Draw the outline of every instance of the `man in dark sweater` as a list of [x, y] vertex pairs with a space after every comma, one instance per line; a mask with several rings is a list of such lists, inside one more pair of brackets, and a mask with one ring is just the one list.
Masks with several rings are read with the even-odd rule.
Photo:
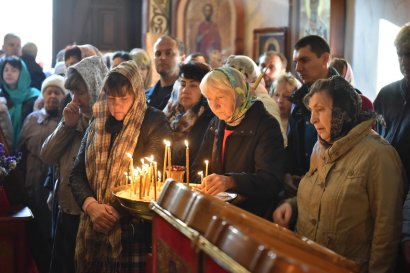
[[164, 35], [157, 39], [154, 45], [154, 61], [156, 70], [160, 76], [160, 80], [153, 86], [146, 90], [146, 96], [149, 105], [162, 111], [165, 107], [170, 97], [174, 84], [178, 77], [179, 73], [179, 64], [183, 62], [185, 57], [185, 44], [177, 38], [172, 36]]

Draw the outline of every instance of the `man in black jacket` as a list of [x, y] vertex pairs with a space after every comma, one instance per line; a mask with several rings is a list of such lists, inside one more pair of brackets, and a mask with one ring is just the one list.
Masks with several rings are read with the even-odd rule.
[[318, 79], [325, 79], [338, 74], [334, 69], [328, 67], [330, 55], [330, 48], [328, 44], [322, 37], [315, 35], [302, 37], [294, 46], [293, 60], [295, 64], [295, 69], [299, 77], [303, 83], [302, 87], [295, 91], [289, 99], [292, 103], [292, 109], [289, 118], [288, 144], [287, 151], [287, 159], [285, 180], [285, 184], [288, 194], [292, 195], [296, 195], [297, 187], [301, 177], [309, 170], [311, 152], [317, 140], [317, 134], [315, 128], [310, 122], [310, 112], [303, 103], [303, 98], [308, 92], [311, 85]]
[[37, 46], [33, 43], [29, 42], [24, 45], [22, 49], [22, 54], [21, 58], [25, 63], [29, 71], [31, 79], [31, 83], [30, 86], [36, 88], [40, 90], [41, 88], [42, 83], [46, 77], [41, 66], [36, 62], [37, 50], [38, 52]]
[[156, 70], [160, 76], [160, 80], [153, 86], [146, 91], [146, 95], [149, 106], [151, 106], [162, 111], [165, 107], [171, 95], [173, 86], [179, 75], [179, 63], [183, 62], [185, 58], [185, 44], [177, 38], [172, 36], [164, 35], [159, 38], [155, 43], [154, 48], [154, 61]]
[[410, 25], [408, 22], [399, 32], [394, 42], [396, 47], [401, 71], [404, 77], [403, 79], [389, 84], [381, 89], [374, 103], [374, 107], [376, 111], [383, 116], [386, 124], [377, 124], [377, 129], [378, 133], [391, 143], [397, 151], [403, 163], [408, 179], [410, 178], [410, 99]]

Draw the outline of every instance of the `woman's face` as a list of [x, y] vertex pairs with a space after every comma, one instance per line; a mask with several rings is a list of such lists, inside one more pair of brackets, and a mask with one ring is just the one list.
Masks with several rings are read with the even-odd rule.
[[210, 108], [215, 115], [221, 120], [225, 121], [229, 120], [232, 116], [234, 112], [235, 108], [235, 99], [233, 96], [232, 91], [227, 89], [227, 87], [213, 87], [205, 89], [204, 95], [208, 102]]
[[180, 81], [179, 96], [179, 101], [182, 106], [183, 106], [185, 111], [186, 111], [196, 105], [200, 100], [201, 96], [201, 92], [199, 86], [200, 82], [195, 80], [189, 79], [182, 77]]
[[319, 91], [312, 95], [309, 101], [309, 107], [311, 111], [311, 117], [310, 121], [314, 126], [318, 134], [322, 139], [326, 141], [330, 141], [331, 137], [331, 125], [332, 117], [333, 101], [331, 97], [327, 93], [323, 91]]
[[19, 69], [12, 66], [8, 63], [7, 62], [4, 68], [3, 75], [4, 82], [11, 88], [9, 89], [15, 89], [17, 86], [18, 78], [19, 80], [20, 71]]
[[90, 104], [90, 96], [88, 91], [85, 85], [81, 84], [78, 88], [71, 90], [70, 90], [72, 97], [72, 102], [76, 104], [79, 108], [81, 113], [86, 114], [90, 114], [92, 111], [92, 109], [89, 104]]
[[282, 82], [277, 85], [273, 95], [273, 99], [277, 102], [278, 105], [280, 110], [280, 114], [282, 118], [286, 118], [289, 116], [291, 108], [291, 103], [289, 100], [289, 98], [292, 93], [295, 89], [295, 87], [290, 84], [286, 82]]
[[145, 81], [148, 75], [148, 68], [146, 67], [142, 67], [141, 69], [141, 66], [139, 70], [142, 77], [144, 81]]
[[61, 101], [64, 97], [64, 93], [59, 87], [55, 86], [49, 86], [44, 90], [43, 94], [44, 102], [44, 107], [49, 111], [54, 110], [58, 110]]
[[127, 95], [122, 97], [118, 97], [112, 96], [107, 95], [107, 97], [108, 107], [111, 114], [117, 121], [123, 121], [125, 117], [133, 105], [135, 97], [133, 94], [131, 94], [127, 93]]

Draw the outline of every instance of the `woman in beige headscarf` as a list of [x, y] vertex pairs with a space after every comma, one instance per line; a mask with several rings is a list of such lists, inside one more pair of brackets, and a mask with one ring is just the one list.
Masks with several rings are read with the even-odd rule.
[[135, 48], [130, 51], [130, 54], [132, 59], [137, 65], [140, 70], [141, 74], [143, 78], [144, 86], [145, 90], [152, 86], [152, 62], [150, 57], [147, 52], [143, 49], [139, 48]]
[[84, 138], [71, 175], [70, 180], [74, 196], [84, 212], [81, 217], [77, 239], [75, 256], [77, 273], [90, 272], [102, 273], [109, 272], [145, 272], [145, 258], [150, 244], [150, 226], [130, 217], [115, 201], [112, 196], [112, 189], [125, 182], [124, 172], [128, 171], [130, 161], [126, 153], [131, 153], [136, 160], [152, 154], [158, 162], [162, 162], [161, 151], [163, 138], [169, 136], [170, 129], [163, 113], [147, 106], [145, 96], [142, 79], [138, 68], [133, 61], [126, 61], [110, 71], [106, 78], [98, 100], [93, 107], [94, 119], [91, 123]]

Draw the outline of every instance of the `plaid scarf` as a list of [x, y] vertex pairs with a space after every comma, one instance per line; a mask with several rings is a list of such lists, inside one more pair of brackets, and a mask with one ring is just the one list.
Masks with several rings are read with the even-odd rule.
[[[112, 204], [112, 189], [124, 182], [124, 172], [128, 171], [129, 165], [129, 159], [126, 154], [129, 153], [133, 154], [140, 133], [140, 129], [147, 108], [141, 75], [139, 74], [137, 66], [131, 61], [122, 64], [111, 70], [106, 79], [113, 73], [118, 73], [126, 77], [131, 83], [135, 97], [134, 103], [123, 121], [123, 127], [115, 139], [110, 152], [109, 150], [111, 135], [105, 128], [106, 122], [110, 114], [108, 107], [105, 93], [101, 92], [97, 101], [93, 107], [94, 120], [90, 127], [89, 133], [86, 144], [86, 150], [85, 161], [87, 178], [98, 202], [108, 204]], [[118, 272], [120, 265], [120, 255], [122, 252], [121, 233], [121, 226], [118, 222], [109, 235], [105, 235], [94, 231], [92, 225], [92, 221], [88, 215], [82, 214], [78, 231], [76, 249], [77, 273], [88, 272], [97, 272], [101, 273], [110, 272]]]

